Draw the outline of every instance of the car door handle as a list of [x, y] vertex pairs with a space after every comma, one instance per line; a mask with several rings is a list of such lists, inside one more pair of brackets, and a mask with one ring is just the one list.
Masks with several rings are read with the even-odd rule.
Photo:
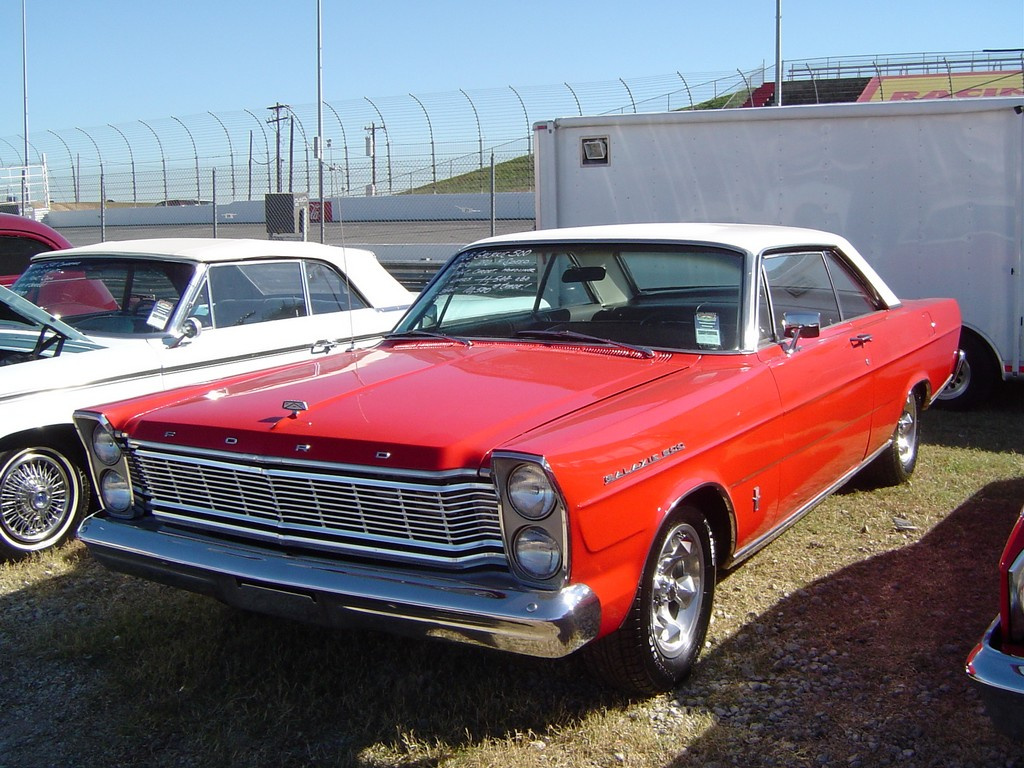
[[850, 339], [852, 346], [857, 347], [861, 347], [865, 346], [868, 342], [872, 341], [872, 336], [869, 334], [858, 334]]

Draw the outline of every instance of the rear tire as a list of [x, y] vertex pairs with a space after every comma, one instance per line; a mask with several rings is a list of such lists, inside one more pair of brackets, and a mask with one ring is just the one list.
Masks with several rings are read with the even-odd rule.
[[868, 467], [869, 478], [878, 486], [895, 486], [907, 482], [913, 473], [918, 456], [920, 440], [920, 419], [921, 403], [915, 391], [911, 391], [907, 395], [904, 406], [896, 425], [888, 447]]
[[90, 491], [86, 475], [74, 460], [53, 447], [31, 447], [0, 454], [0, 557], [17, 558], [58, 545], [74, 535], [89, 503]]
[[958, 375], [939, 395], [935, 401], [936, 405], [949, 410], [963, 411], [975, 407], [990, 397], [1000, 377], [999, 366], [988, 346], [975, 334], [967, 330], [961, 332], [960, 349], [964, 355], [964, 361]]
[[630, 694], [645, 696], [671, 689], [688, 676], [703, 646], [709, 624], [717, 574], [713, 534], [704, 516], [696, 508], [683, 506], [671, 515], [663, 526], [650, 552], [637, 593], [628, 615], [619, 629], [586, 647], [585, 652], [591, 668], [608, 683]]

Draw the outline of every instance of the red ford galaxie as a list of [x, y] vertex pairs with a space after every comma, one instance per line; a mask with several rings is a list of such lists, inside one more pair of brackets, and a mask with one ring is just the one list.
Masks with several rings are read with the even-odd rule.
[[77, 412], [75, 421], [88, 451], [103, 510], [85, 522], [79, 534], [95, 556], [110, 568], [214, 596], [233, 606], [341, 626], [363, 625], [472, 643], [524, 654], [558, 658], [581, 648], [608, 682], [640, 694], [671, 688], [687, 675], [704, 642], [718, 573], [753, 554], [856, 473], [866, 469], [882, 484], [902, 482], [913, 472], [918, 454], [919, 416], [954, 375], [961, 318], [954, 300], [899, 300], [845, 239], [825, 232], [768, 226], [651, 224], [542, 231], [479, 241], [452, 257], [388, 338], [371, 349], [331, 353], [309, 362]]

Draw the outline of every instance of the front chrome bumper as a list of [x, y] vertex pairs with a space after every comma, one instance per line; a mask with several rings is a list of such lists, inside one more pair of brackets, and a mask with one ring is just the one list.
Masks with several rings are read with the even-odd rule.
[[408, 635], [437, 637], [521, 654], [551, 658], [565, 656], [596, 637], [600, 623], [600, 603], [590, 588], [576, 583], [555, 592], [475, 585], [454, 577], [340, 562], [322, 557], [288, 554], [244, 543], [223, 541], [205, 535], [162, 526], [154, 520], [119, 520], [99, 514], [84, 521], [78, 536], [101, 563], [114, 570], [214, 597], [240, 609], [335, 626], [360, 626]]
[[1024, 740], [1024, 658], [1007, 654], [1000, 650], [1000, 622], [998, 616], [967, 658], [966, 673], [978, 685], [988, 713], [997, 728], [1013, 738]]

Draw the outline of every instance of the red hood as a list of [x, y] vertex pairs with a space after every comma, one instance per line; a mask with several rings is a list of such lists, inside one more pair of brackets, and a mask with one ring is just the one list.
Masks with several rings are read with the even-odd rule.
[[[437, 470], [478, 466], [491, 450], [536, 427], [621, 392], [688, 367], [692, 357], [665, 355], [644, 359], [614, 351], [587, 351], [528, 344], [477, 343], [470, 347], [432, 344], [401, 344], [324, 358], [320, 361], [228, 381], [223, 386], [150, 410], [124, 426], [133, 437], [148, 441], [266, 456], [409, 469]], [[285, 401], [302, 402], [307, 408], [293, 416], [282, 406]], [[154, 402], [143, 399], [131, 411], [137, 413]], [[116, 424], [118, 416], [104, 409]]]

